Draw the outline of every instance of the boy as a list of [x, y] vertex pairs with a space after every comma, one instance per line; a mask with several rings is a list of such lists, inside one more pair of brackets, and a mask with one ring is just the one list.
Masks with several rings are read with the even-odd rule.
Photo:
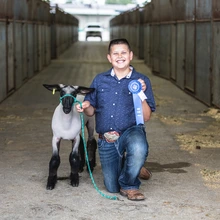
[[[146, 198], [139, 190], [140, 185], [139, 174], [144, 164], [148, 154], [148, 143], [146, 139], [146, 134], [144, 125], [150, 118], [152, 112], [155, 111], [155, 102], [150, 81], [148, 77], [136, 71], [129, 63], [133, 58], [133, 53], [127, 40], [125, 39], [114, 39], [109, 43], [107, 58], [112, 65], [111, 69], [96, 76], [92, 82], [91, 87], [96, 89], [93, 93], [87, 94], [81, 108], [78, 104], [76, 107], [79, 113], [83, 111], [89, 116], [96, 115], [96, 131], [99, 135], [98, 144], [99, 153], [102, 170], [104, 178], [104, 183], [107, 190], [112, 193], [119, 192], [122, 196], [126, 196], [128, 199], [138, 201]], [[140, 93], [141, 102], [138, 108], [142, 108], [143, 121], [139, 123], [136, 119], [135, 107], [132, 93], [129, 89], [129, 83], [134, 80], [138, 80], [137, 85], [140, 85]]]

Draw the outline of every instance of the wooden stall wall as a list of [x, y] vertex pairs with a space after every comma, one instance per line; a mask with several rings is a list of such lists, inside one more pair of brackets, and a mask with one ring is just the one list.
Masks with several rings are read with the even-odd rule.
[[[40, 0], [0, 0], [0, 47], [1, 51], [0, 58], [0, 65], [1, 69], [0, 78], [0, 102], [2, 101], [24, 84], [29, 79], [48, 65], [50, 64], [52, 58], [56, 58], [67, 49], [70, 45], [78, 40], [78, 21], [75, 17], [65, 13], [56, 6], [56, 10], [52, 9], [49, 4]], [[54, 30], [59, 33], [54, 35], [60, 38], [59, 39], [53, 40], [51, 36]], [[55, 22], [53, 19], [54, 15], [56, 17]], [[56, 53], [56, 57], [52, 55]]]
[[[220, 42], [219, 38], [220, 28], [220, 4], [218, 0], [153, 0], [142, 7], [133, 9], [119, 15], [112, 19], [110, 24], [111, 30], [114, 30], [114, 37], [123, 37], [128, 39], [131, 43], [134, 52], [140, 59], [144, 59], [147, 65], [151, 67], [153, 73], [159, 76], [170, 80], [183, 90], [209, 106], [213, 105], [220, 108]], [[133, 31], [124, 31], [123, 36], [119, 30], [126, 28]]]

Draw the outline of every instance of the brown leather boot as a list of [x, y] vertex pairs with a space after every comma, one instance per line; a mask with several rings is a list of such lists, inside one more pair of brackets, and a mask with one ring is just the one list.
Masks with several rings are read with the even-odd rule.
[[128, 190], [120, 189], [120, 193], [121, 195], [126, 197], [130, 200], [136, 201], [140, 201], [145, 199], [145, 196], [137, 189], [132, 189]]
[[152, 174], [147, 168], [143, 167], [142, 167], [139, 174], [139, 178], [146, 180], [149, 180], [151, 178]]

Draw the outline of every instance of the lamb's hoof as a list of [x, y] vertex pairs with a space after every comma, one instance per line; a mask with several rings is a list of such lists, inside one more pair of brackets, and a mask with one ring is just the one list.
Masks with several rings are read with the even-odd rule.
[[53, 190], [55, 187], [57, 180], [57, 175], [53, 176], [49, 176], [48, 179], [46, 189], [49, 190]]
[[84, 168], [84, 164], [82, 163], [80, 163], [79, 169], [79, 173], [83, 172]]
[[70, 175], [70, 182], [73, 187], [78, 187], [79, 183], [79, 174], [77, 173], [73, 174], [72, 172]]
[[[89, 161], [89, 164], [91, 172], [93, 172], [95, 165], [95, 164], [94, 160], [90, 160], [92, 161]], [[87, 172], [89, 172], [88, 165], [87, 167]]]
[[84, 168], [79, 168], [79, 173], [82, 173], [84, 170]]

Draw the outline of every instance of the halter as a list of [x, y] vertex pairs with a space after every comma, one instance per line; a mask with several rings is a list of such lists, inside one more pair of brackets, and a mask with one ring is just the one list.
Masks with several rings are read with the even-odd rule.
[[66, 97], [72, 97], [74, 101], [72, 105], [72, 107], [75, 103], [79, 103], [82, 108], [81, 104], [73, 95], [69, 94], [65, 94], [64, 96], [60, 97], [60, 102], [62, 105], [62, 99], [64, 99]]

